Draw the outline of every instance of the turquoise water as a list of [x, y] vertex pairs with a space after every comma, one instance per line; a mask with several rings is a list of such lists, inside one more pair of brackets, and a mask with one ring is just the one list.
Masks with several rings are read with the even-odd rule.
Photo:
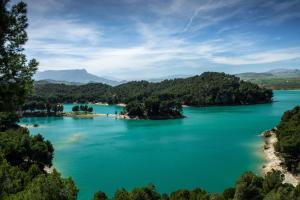
[[[264, 130], [272, 128], [278, 123], [283, 112], [300, 103], [300, 91], [275, 91], [274, 103], [261, 105], [196, 108], [190, 107], [184, 109], [185, 119], [158, 121], [136, 120], [117, 120], [113, 118], [101, 117], [90, 119], [56, 118], [32, 118], [22, 119], [21, 123], [26, 124], [38, 123], [41, 127], [30, 129], [32, 134], [40, 133], [54, 144], [55, 150], [54, 166], [66, 177], [71, 175], [80, 189], [79, 200], [91, 199], [94, 192], [98, 190], [104, 191], [111, 196], [116, 189], [123, 187], [127, 189], [143, 186], [152, 183], [156, 185], [158, 191], [168, 193], [177, 189], [201, 187], [211, 192], [218, 192], [233, 185], [241, 173], [250, 170], [260, 175], [260, 168], [263, 161], [259, 151], [262, 141], [258, 135]], [[112, 113], [123, 109], [117, 106], [93, 106], [96, 113]], [[71, 110], [72, 105], [65, 105], [65, 111]]]

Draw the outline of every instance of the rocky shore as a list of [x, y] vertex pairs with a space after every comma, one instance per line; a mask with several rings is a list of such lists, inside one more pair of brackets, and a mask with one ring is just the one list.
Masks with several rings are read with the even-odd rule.
[[300, 183], [300, 177], [293, 174], [288, 171], [284, 165], [283, 159], [278, 152], [276, 152], [274, 145], [276, 144], [277, 140], [276, 135], [273, 130], [269, 130], [262, 133], [262, 137], [264, 138], [263, 153], [265, 160], [265, 162], [262, 168], [263, 173], [264, 175], [273, 170], [277, 170], [281, 171], [284, 175], [285, 176], [284, 183], [289, 183], [295, 186]]

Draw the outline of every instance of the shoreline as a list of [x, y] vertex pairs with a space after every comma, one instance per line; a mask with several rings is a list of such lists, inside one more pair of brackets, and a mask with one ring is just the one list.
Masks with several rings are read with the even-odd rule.
[[284, 158], [280, 157], [279, 153], [275, 151], [275, 149], [274, 145], [276, 144], [277, 140], [276, 134], [271, 130], [269, 130], [264, 132], [260, 135], [263, 137], [264, 143], [263, 147], [262, 148], [264, 160], [265, 160], [263, 165], [262, 168], [263, 175], [265, 175], [269, 172], [273, 170], [276, 170], [281, 171], [282, 174], [284, 174], [284, 179], [283, 183], [288, 183], [294, 185], [292, 186], [297, 186], [300, 182], [300, 175], [295, 175], [291, 173], [287, 170], [283, 164], [283, 159]]
[[118, 119], [131, 119], [128, 115], [116, 114], [111, 114], [95, 113], [86, 113], [88, 114], [82, 113], [76, 114], [69, 112], [71, 113], [64, 113], [64, 117], [81, 118], [86, 118], [103, 117], [108, 117]]

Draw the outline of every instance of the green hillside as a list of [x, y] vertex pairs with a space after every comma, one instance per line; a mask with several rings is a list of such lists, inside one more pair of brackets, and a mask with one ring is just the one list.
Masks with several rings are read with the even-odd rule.
[[236, 76], [240, 77], [243, 80], [249, 81], [253, 83], [257, 84], [263, 87], [271, 89], [300, 89], [300, 70], [296, 69], [278, 69], [276, 70], [272, 70], [267, 72], [261, 73], [256, 73], [252, 72], [246, 73], [237, 74]]

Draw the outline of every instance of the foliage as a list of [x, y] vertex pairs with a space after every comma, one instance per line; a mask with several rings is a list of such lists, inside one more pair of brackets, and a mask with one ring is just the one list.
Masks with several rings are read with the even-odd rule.
[[[7, 9], [8, 0], [1, 0], [0, 3], [0, 199], [11, 200], [75, 200], [77, 197], [78, 190], [70, 178], [64, 179], [55, 171], [48, 175], [44, 170], [45, 167], [50, 167], [52, 163], [54, 149], [51, 143], [47, 141], [39, 134], [31, 137], [28, 130], [15, 124], [18, 119], [17, 111], [19, 111], [30, 91], [32, 86], [32, 76], [36, 69], [37, 63], [35, 60], [27, 61], [25, 55], [22, 54], [23, 46], [27, 40], [27, 35], [25, 29], [27, 27], [26, 4], [22, 2], [12, 6], [10, 10]], [[49, 104], [35, 104], [30, 106], [31, 110], [38, 109], [57, 112], [61, 112], [64, 106], [58, 105], [53, 106]]]
[[35, 84], [35, 94], [28, 99], [28, 101], [44, 101], [54, 103], [70, 103], [77, 102], [81, 103], [94, 102], [107, 102], [111, 104], [118, 103], [127, 103], [125, 111], [130, 117], [139, 118], [156, 119], [177, 118], [182, 117], [182, 105], [202, 106], [219, 105], [235, 105], [248, 104], [267, 103], [272, 101], [273, 94], [271, 90], [261, 88], [256, 85], [249, 82], [241, 81], [237, 77], [223, 73], [210, 72], [206, 72], [201, 75], [183, 79], [166, 80], [159, 83], [152, 83], [145, 81], [133, 81], [114, 87], [99, 83], [80, 85], [50, 84]]
[[3, 126], [10, 126], [14, 124], [17, 119], [13, 113], [18, 110], [23, 103], [29, 93], [32, 86], [32, 76], [35, 72], [38, 64], [36, 60], [27, 61], [26, 56], [22, 53], [24, 49], [23, 48], [27, 40], [27, 35], [25, 29], [28, 27], [26, 13], [27, 11], [25, 2], [21, 2], [11, 7], [11, 9], [7, 9], [8, 0], [1, 0], [0, 3], [0, 114], [0, 123]]
[[97, 191], [94, 195], [94, 196], [93, 200], [108, 200], [108, 199], [105, 193], [104, 193], [100, 191], [98, 193]]
[[173, 99], [175, 99], [175, 98], [169, 95], [160, 95], [158, 96], [151, 96], [141, 102], [136, 101], [130, 102], [127, 104], [125, 108], [126, 112], [130, 117], [135, 118], [159, 119], [179, 118], [182, 117], [182, 106], [180, 102]]
[[300, 172], [299, 168], [300, 164], [300, 106], [298, 106], [293, 109], [286, 112], [284, 114], [281, 119], [281, 121], [277, 127], [276, 134], [278, 141], [275, 147], [278, 152], [280, 152], [283, 157], [285, 161], [285, 164], [290, 171], [294, 173], [298, 173]]
[[[209, 193], [204, 190], [200, 188], [193, 189], [191, 190], [181, 189], [171, 193], [170, 195], [164, 194], [160, 194], [155, 191], [155, 187], [152, 185], [146, 187], [140, 188], [136, 188], [131, 191], [127, 191], [124, 189], [120, 189], [116, 191], [112, 199], [113, 200], [300, 200], [300, 184], [296, 188], [289, 184], [283, 184], [283, 175], [278, 171], [272, 171], [267, 174], [264, 178], [257, 176], [251, 172], [247, 172], [242, 175], [237, 181], [234, 188], [229, 188], [224, 190], [223, 193]], [[98, 193], [100, 197], [106, 197], [101, 199], [107, 199], [106, 195], [102, 192]]]
[[15, 200], [24, 199], [32, 200], [47, 199], [65, 199], [67, 200], [76, 199], [78, 190], [70, 178], [64, 179], [55, 171], [48, 175], [44, 170], [45, 166], [52, 166], [53, 153], [54, 151], [52, 144], [44, 139], [41, 135], [30, 136], [28, 130], [24, 128], [19, 128], [17, 129], [10, 129], [0, 133], [0, 199], [17, 199]]
[[254, 84], [248, 82], [242, 81], [237, 77], [223, 73], [210, 72], [206, 72], [201, 75], [183, 79], [166, 80], [159, 83], [152, 83], [145, 81], [134, 81], [113, 87], [105, 84], [97, 83], [82, 85], [48, 84], [35, 84], [35, 94], [28, 99], [30, 100], [42, 100], [53, 103], [70, 103], [77, 102], [81, 103], [94, 102], [107, 102], [111, 104], [120, 103], [125, 103], [127, 104], [134, 101], [143, 102], [148, 98], [153, 97], [159, 97], [163, 95], [167, 95], [172, 96], [173, 100], [180, 102], [181, 104], [197, 106], [218, 105], [228, 105], [247, 104], [266, 103], [271, 102], [273, 94], [271, 90], [261, 88]]
[[25, 116], [54, 116], [58, 115], [62, 113], [64, 109], [64, 107], [62, 104], [54, 103], [46, 103], [42, 101], [38, 102], [39, 101], [33, 101], [29, 102], [26, 102], [22, 107], [22, 115]]
[[89, 113], [93, 112], [93, 107], [91, 107], [87, 105], [82, 105], [78, 106], [80, 105], [76, 105], [72, 107], [72, 111], [74, 112], [78, 112], [81, 111], [86, 113], [89, 112]]

